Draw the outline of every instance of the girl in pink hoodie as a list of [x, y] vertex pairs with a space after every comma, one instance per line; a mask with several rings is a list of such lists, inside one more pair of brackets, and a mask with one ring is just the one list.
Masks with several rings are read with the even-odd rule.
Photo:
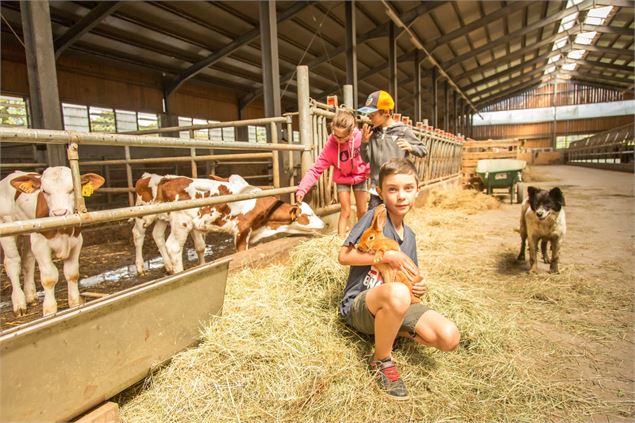
[[338, 234], [343, 237], [347, 232], [347, 223], [351, 208], [350, 190], [352, 186], [356, 202], [358, 220], [367, 210], [367, 180], [370, 170], [369, 164], [364, 162], [360, 154], [361, 133], [356, 126], [355, 117], [351, 111], [341, 110], [336, 113], [331, 123], [331, 134], [323, 150], [314, 165], [306, 172], [299, 185], [296, 195], [296, 201], [301, 202], [306, 194], [317, 181], [321, 174], [330, 166], [334, 166], [333, 179], [336, 183], [341, 208], [338, 226]]

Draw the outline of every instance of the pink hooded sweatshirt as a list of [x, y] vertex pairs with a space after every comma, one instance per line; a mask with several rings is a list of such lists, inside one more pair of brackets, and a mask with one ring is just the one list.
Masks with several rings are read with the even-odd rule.
[[305, 195], [317, 181], [321, 174], [330, 166], [334, 166], [333, 180], [338, 184], [355, 185], [365, 181], [368, 177], [370, 172], [370, 165], [363, 161], [360, 153], [361, 139], [361, 130], [354, 128], [350, 140], [344, 144], [339, 144], [335, 139], [334, 135], [330, 135], [324, 148], [316, 162], [306, 173], [303, 177], [298, 187], [297, 194]]

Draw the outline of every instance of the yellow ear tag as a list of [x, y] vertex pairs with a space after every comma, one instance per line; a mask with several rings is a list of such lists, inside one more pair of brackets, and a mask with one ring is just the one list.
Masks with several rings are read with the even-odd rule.
[[92, 183], [93, 182], [89, 182], [82, 186], [82, 196], [85, 197], [90, 197], [94, 191], [94, 189]]
[[28, 193], [32, 193], [34, 190], [34, 189], [31, 183], [27, 182], [24, 182], [20, 183], [19, 187], [22, 192]]

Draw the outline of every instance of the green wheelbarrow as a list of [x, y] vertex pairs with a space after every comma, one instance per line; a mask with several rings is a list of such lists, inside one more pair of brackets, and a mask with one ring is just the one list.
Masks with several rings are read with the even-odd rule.
[[485, 159], [477, 161], [476, 172], [481, 179], [488, 195], [492, 194], [494, 189], [508, 189], [510, 197], [510, 203], [514, 203], [514, 197], [519, 204], [523, 199], [522, 187], [517, 183], [521, 182], [521, 174], [526, 165], [525, 160], [507, 159]]

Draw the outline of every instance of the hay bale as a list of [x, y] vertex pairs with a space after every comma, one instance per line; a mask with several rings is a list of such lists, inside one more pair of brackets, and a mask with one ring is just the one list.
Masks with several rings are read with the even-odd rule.
[[[547, 383], [543, 374], [534, 372], [527, 358], [531, 346], [523, 329], [515, 324], [515, 317], [480, 289], [456, 281], [469, 277], [462, 268], [455, 271], [440, 269], [433, 271], [427, 303], [456, 322], [462, 334], [461, 346], [453, 353], [441, 353], [406, 340], [400, 341], [394, 355], [411, 393], [412, 401], [395, 402], [378, 393], [366, 367], [367, 358], [372, 351], [372, 340], [349, 329], [338, 317], [337, 308], [345, 283], [347, 269], [335, 261], [342, 241], [333, 235], [304, 242], [292, 254], [288, 266], [274, 265], [261, 269], [247, 269], [229, 278], [223, 316], [210, 322], [202, 331], [203, 341], [199, 346], [180, 353], [166, 366], [152, 374], [143, 384], [119, 396], [124, 420], [130, 422], [256, 421], [287, 422], [310, 421], [330, 422], [411, 421], [534, 421], [579, 419], [590, 407], [579, 390], [567, 383]], [[418, 212], [412, 220], [423, 220], [423, 212]]]

